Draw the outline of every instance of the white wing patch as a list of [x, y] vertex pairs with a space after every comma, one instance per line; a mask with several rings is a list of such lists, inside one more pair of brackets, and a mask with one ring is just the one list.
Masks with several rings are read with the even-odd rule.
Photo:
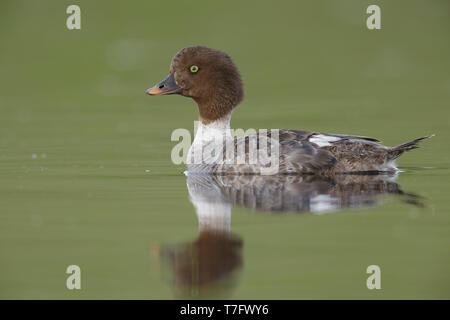
[[309, 137], [309, 142], [316, 144], [320, 147], [329, 146], [331, 146], [331, 142], [335, 142], [343, 139], [339, 137], [330, 136], [321, 134], [317, 134], [319, 135], [315, 135], [310, 138]]

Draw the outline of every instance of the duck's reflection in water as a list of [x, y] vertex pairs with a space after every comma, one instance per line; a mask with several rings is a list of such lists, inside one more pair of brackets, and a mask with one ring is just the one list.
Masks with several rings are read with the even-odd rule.
[[196, 210], [199, 226], [199, 231], [197, 240], [176, 245], [167, 245], [160, 248], [159, 254], [165, 264], [165, 273], [170, 272], [167, 276], [172, 284], [176, 297], [181, 299], [206, 298], [218, 298], [227, 297], [234, 286], [238, 272], [242, 265], [242, 238], [231, 232], [231, 204], [222, 195], [218, 185], [215, 189], [195, 182], [189, 176], [187, 183], [191, 200]]
[[396, 175], [343, 174], [330, 177], [326, 177], [311, 175], [249, 176], [224, 176], [188, 175], [187, 182], [189, 193], [198, 215], [207, 216], [207, 211], [211, 216], [218, 206], [226, 207], [241, 206], [260, 211], [295, 213], [320, 213], [336, 211], [347, 208], [370, 207], [380, 205], [383, 201], [382, 195], [397, 195], [402, 201], [420, 206], [420, 196], [403, 192], [395, 181]]
[[319, 213], [330, 212], [345, 208], [368, 207], [380, 205], [384, 198], [380, 196], [389, 194], [398, 195], [403, 201], [420, 206], [419, 197], [403, 192], [394, 180], [395, 176], [383, 175], [342, 175], [331, 178], [312, 176], [230, 176], [187, 175], [187, 185], [191, 201], [197, 214], [199, 225], [199, 234], [197, 240], [177, 245], [162, 246], [159, 251], [159, 255], [165, 263], [165, 271], [168, 272], [177, 298], [217, 298], [229, 296], [236, 282], [236, 275], [243, 264], [242, 259], [243, 239], [231, 231], [231, 208], [235, 205], [263, 211], [300, 213], [304, 212]]

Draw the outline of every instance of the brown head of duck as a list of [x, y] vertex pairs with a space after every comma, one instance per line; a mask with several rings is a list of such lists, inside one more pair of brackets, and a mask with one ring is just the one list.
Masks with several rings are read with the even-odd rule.
[[172, 60], [169, 75], [162, 81], [145, 92], [150, 95], [156, 95], [179, 94], [194, 99], [198, 105], [199, 115], [199, 119], [204, 125], [220, 119], [226, 116], [242, 101], [244, 94], [243, 86], [240, 74], [232, 59], [224, 52], [203, 46], [192, 46], [181, 49]]

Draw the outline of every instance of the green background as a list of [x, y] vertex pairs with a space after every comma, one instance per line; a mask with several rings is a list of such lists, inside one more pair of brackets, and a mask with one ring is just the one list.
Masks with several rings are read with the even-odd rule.
[[[421, 149], [404, 155], [398, 162], [403, 171], [397, 181], [403, 189], [427, 198], [426, 208], [418, 208], [387, 197], [384, 206], [363, 210], [348, 210], [326, 215], [275, 215], [234, 207], [231, 230], [243, 241], [243, 265], [231, 290], [224, 297], [252, 299], [311, 299], [320, 298], [357, 299], [450, 298], [450, 202], [449, 198], [450, 78], [450, 2], [446, 0], [400, 1], [327, 0], [323, 1], [34, 1], [0, 1], [0, 298], [60, 299], [103, 298], [172, 299], [176, 296], [165, 273], [171, 273], [161, 259], [150, 254], [151, 247], [192, 242], [197, 238], [197, 217], [188, 197], [183, 167], [171, 163], [171, 132], [178, 127], [192, 130], [197, 114], [194, 102], [181, 96], [147, 97], [143, 92], [166, 76], [172, 56], [184, 46], [202, 44], [228, 52], [240, 69], [245, 85], [246, 99], [233, 113], [232, 128], [292, 128], [373, 136], [390, 146], [434, 132], [437, 136], [423, 143]], [[82, 290], [69, 291], [65, 286], [67, 265], [78, 264], [82, 271]], [[366, 267], [372, 263], [382, 267], [382, 290], [366, 289]], [[381, 7], [382, 30], [368, 30], [365, 25], [367, 5], [376, 4]], [[66, 29], [66, 7], [72, 3], [81, 6], [82, 30]]]

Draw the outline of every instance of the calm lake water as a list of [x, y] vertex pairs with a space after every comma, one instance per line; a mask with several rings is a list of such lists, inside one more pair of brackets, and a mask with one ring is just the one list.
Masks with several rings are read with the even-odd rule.
[[[448, 144], [450, 136], [450, 46], [448, 38], [450, 8], [448, 1], [382, 3], [383, 30], [367, 31], [365, 9], [369, 3], [362, 1], [288, 2], [284, 5], [263, 1], [258, 15], [251, 4], [213, 4], [205, 1], [194, 13], [189, 3], [172, 4], [143, 2], [115, 6], [106, 1], [79, 1], [83, 16], [82, 30], [68, 31], [65, 26], [67, 2], [53, 1], [2, 1], [0, 13], [0, 282], [0, 298], [39, 299], [161, 299], [190, 298], [283, 299], [366, 299], [450, 298], [450, 154]], [[197, 110], [193, 102], [183, 97], [145, 97], [144, 91], [167, 75], [170, 59], [182, 46], [200, 43], [229, 52], [242, 72], [247, 97], [233, 114], [232, 128], [288, 128], [376, 136], [389, 146], [432, 133], [437, 135], [421, 144], [421, 148], [403, 155], [397, 162], [401, 170], [397, 177], [347, 177], [332, 181], [297, 177], [291, 180], [230, 181], [184, 175], [185, 166], [172, 164], [169, 154], [176, 143], [170, 140], [173, 129], [186, 128], [192, 132]], [[66, 289], [66, 267], [77, 264], [81, 269], [81, 290]], [[367, 290], [367, 266], [378, 265], [381, 269], [381, 290]]]

